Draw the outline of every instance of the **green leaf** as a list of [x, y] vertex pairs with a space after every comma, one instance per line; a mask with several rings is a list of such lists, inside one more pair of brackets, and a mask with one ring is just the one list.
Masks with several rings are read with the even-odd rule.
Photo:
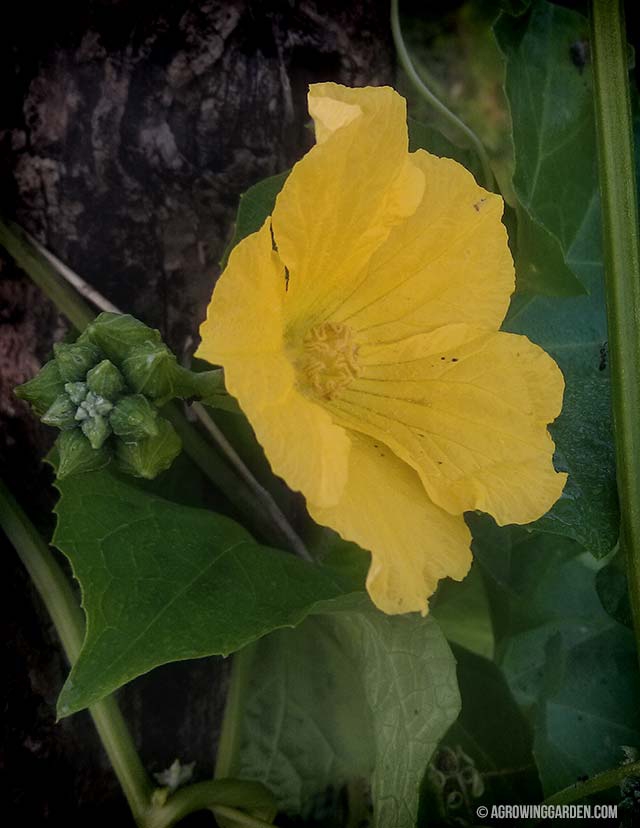
[[437, 156], [451, 158], [466, 167], [474, 176], [478, 180], [482, 180], [482, 167], [477, 155], [473, 150], [465, 147], [460, 147], [436, 129], [412, 118], [408, 118], [409, 150], [412, 152], [418, 149], [423, 149]]
[[636, 706], [640, 689], [632, 632], [611, 619], [601, 607], [595, 587], [596, 563], [574, 542], [516, 528], [498, 529], [488, 519], [474, 522], [474, 551], [488, 577], [496, 627], [498, 660], [516, 700], [532, 712], [534, 727], [534, 753], [546, 795], [574, 782], [579, 775], [596, 773], [619, 763], [622, 744], [638, 744], [640, 737], [640, 712]]
[[[507, 92], [512, 108], [516, 157], [515, 190], [532, 219], [554, 235], [560, 245], [567, 264], [587, 290], [589, 295], [550, 299], [539, 295], [520, 295], [514, 300], [505, 328], [526, 335], [550, 352], [561, 367], [566, 383], [563, 413], [551, 430], [557, 445], [557, 464], [571, 475], [563, 496], [546, 516], [535, 527], [574, 539], [598, 558], [608, 554], [617, 541], [619, 525], [610, 408], [609, 375], [607, 369], [607, 333], [603, 286], [602, 249], [590, 67], [576, 65], [570, 49], [588, 33], [587, 21], [578, 13], [538, 0], [527, 14], [516, 20], [503, 16], [496, 26], [496, 33], [507, 60]], [[542, 249], [533, 236], [525, 258], [541, 277], [554, 270], [538, 258]], [[537, 291], [535, 273], [529, 286]], [[519, 224], [518, 239], [524, 238]]]
[[583, 258], [576, 246], [578, 238], [584, 238], [584, 224], [592, 219], [590, 213], [597, 188], [595, 133], [590, 65], [576, 63], [574, 45], [588, 38], [588, 21], [581, 15], [543, 0], [537, 0], [527, 13], [517, 18], [502, 14], [494, 28], [498, 44], [506, 59], [505, 89], [511, 112], [515, 158], [513, 186], [519, 202], [516, 263], [520, 289], [560, 296], [583, 292], [582, 285], [589, 289], [582, 267]]
[[603, 607], [610, 616], [620, 623], [632, 629], [633, 625], [625, 558], [622, 549], [618, 549], [612, 558], [596, 575], [596, 588]]
[[435, 595], [430, 602], [430, 612], [437, 621], [448, 640], [486, 658], [493, 658], [494, 650], [494, 637], [489, 605], [484, 582], [478, 566], [475, 562], [462, 582], [455, 582], [447, 578], [441, 582]]
[[59, 483], [61, 498], [57, 506], [58, 524], [53, 543], [67, 555], [81, 586], [87, 621], [87, 632], [82, 651], [62, 691], [58, 707], [61, 717], [80, 710], [142, 673], [167, 662], [216, 654], [227, 655], [276, 628], [298, 624], [305, 616], [358, 587], [333, 574], [329, 569], [308, 564], [286, 553], [258, 545], [242, 527], [222, 515], [171, 503], [144, 491], [127, 480], [107, 471], [73, 476]]
[[533, 736], [531, 728], [513, 698], [499, 668], [492, 662], [459, 647], [454, 646], [462, 708], [460, 715], [441, 742], [427, 777], [419, 825], [427, 825], [436, 811], [448, 819], [468, 820], [468, 824], [475, 824], [475, 809], [480, 804], [511, 803], [527, 803], [541, 801], [542, 795], [532, 752]]
[[510, 241], [514, 256], [516, 275], [516, 286], [519, 293], [530, 293], [557, 296], [570, 296], [584, 294], [586, 289], [569, 267], [558, 239], [526, 211], [519, 203], [515, 209], [517, 224], [510, 232]]
[[[526, 335], [552, 355], [562, 370], [566, 383], [562, 415], [550, 429], [557, 448], [556, 467], [569, 472], [569, 478], [563, 494], [548, 514], [532, 525], [539, 530], [565, 536], [577, 541], [598, 558], [609, 553], [618, 541], [619, 522], [610, 403], [610, 385], [607, 363], [606, 322], [600, 268], [594, 264], [589, 281], [591, 295], [553, 300], [540, 296], [515, 302], [505, 325], [507, 330]], [[599, 223], [595, 219], [584, 231], [592, 234], [592, 244], [597, 247], [599, 238]]]
[[225, 267], [231, 252], [238, 242], [247, 236], [259, 230], [268, 216], [273, 212], [276, 198], [283, 186], [290, 171], [286, 171], [282, 173], [262, 180], [251, 187], [241, 196], [236, 218], [236, 223], [234, 236], [229, 244], [222, 257], [221, 266]]
[[637, 702], [640, 692], [640, 682], [637, 671], [637, 657], [632, 631], [614, 623], [573, 647], [567, 647], [560, 633], [550, 640], [547, 649], [544, 690], [539, 701], [535, 726], [535, 753], [545, 796], [576, 782], [582, 776], [590, 776], [620, 764], [624, 758], [624, 745], [638, 746], [640, 738], [640, 713]]
[[459, 712], [459, 698], [455, 676], [455, 661], [435, 620], [414, 615], [388, 617], [361, 601], [359, 611], [346, 611], [309, 619], [296, 631], [282, 631], [262, 640], [257, 648], [242, 721], [241, 744], [235, 774], [262, 782], [274, 792], [282, 810], [308, 818], [329, 789], [336, 789], [370, 776], [374, 827], [413, 828], [416, 822], [421, 778], [438, 742]]
[[610, 620], [603, 611], [594, 588], [594, 571], [586, 566], [580, 557], [584, 550], [575, 542], [561, 537], [555, 538], [539, 533], [531, 533], [516, 527], [498, 528], [490, 518], [473, 519], [474, 555], [489, 578], [489, 590], [494, 616], [498, 658], [517, 701], [524, 705], [534, 704], [543, 689], [543, 669], [548, 641], [561, 629], [567, 646], [572, 646], [599, 632], [610, 624]]

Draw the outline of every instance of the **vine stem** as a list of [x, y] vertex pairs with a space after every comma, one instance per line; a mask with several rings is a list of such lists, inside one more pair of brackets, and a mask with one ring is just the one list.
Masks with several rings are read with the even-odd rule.
[[216, 806], [211, 808], [214, 814], [231, 821], [241, 827], [248, 828], [274, 828], [273, 824], [264, 821], [252, 816], [239, 811], [228, 806]]
[[612, 395], [618, 488], [621, 510], [621, 547], [626, 555], [630, 597], [636, 641], [640, 654], [640, 517], [640, 254], [635, 170], [624, 14], [621, 0], [593, 0], [591, 18], [591, 44], [594, 72], [595, 109], [604, 236], [604, 255], [609, 347], [611, 359]]
[[447, 121], [453, 126], [455, 130], [465, 137], [478, 156], [481, 163], [483, 175], [483, 185], [488, 190], [492, 190], [494, 186], [494, 179], [488, 155], [479, 137], [432, 92], [418, 73], [410, 56], [403, 37], [399, 14], [399, 0], [391, 0], [391, 27], [393, 39], [399, 60], [408, 77], [423, 98]]
[[622, 783], [626, 778], [640, 776], [640, 762], [633, 762], [603, 772], [583, 782], [572, 785], [560, 791], [545, 799], [545, 804], [557, 805], [566, 804], [580, 800], [586, 797], [612, 788]]
[[[69, 662], [73, 664], [80, 652], [84, 633], [84, 622], [82, 614], [68, 581], [52, 554], [49, 548], [0, 479], [0, 524], [11, 541], [34, 584], [54, 624]], [[100, 738], [128, 802], [136, 823], [142, 826], [150, 806], [153, 786], [141, 762], [125, 722], [114, 698], [109, 697], [93, 705], [89, 709]]]
[[215, 778], [223, 778], [233, 774], [235, 761], [238, 753], [240, 739], [239, 734], [239, 725], [242, 709], [246, 695], [253, 661], [256, 649], [256, 644], [250, 644], [233, 655], [231, 675], [223, 717], [215, 768]]

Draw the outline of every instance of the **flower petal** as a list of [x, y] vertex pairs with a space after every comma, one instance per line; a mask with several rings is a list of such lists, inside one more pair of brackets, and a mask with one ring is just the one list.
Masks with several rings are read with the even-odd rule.
[[343, 429], [333, 423], [329, 414], [295, 391], [295, 371], [284, 351], [283, 339], [282, 304], [285, 288], [285, 270], [273, 248], [268, 220], [261, 230], [240, 242], [232, 253], [227, 267], [216, 285], [207, 318], [200, 330], [202, 341], [196, 354], [224, 368], [226, 389], [236, 398], [251, 424], [275, 474], [285, 479], [289, 486], [324, 505], [337, 502], [346, 481], [350, 441]]
[[465, 325], [454, 325], [395, 343], [373, 347], [363, 346], [359, 353], [361, 375], [327, 405], [339, 423], [385, 442], [398, 456], [417, 471], [432, 501], [452, 514], [475, 509], [490, 513], [500, 523], [527, 523], [542, 516], [560, 496], [567, 476], [554, 471], [553, 460], [554, 445], [545, 425], [559, 414], [564, 386], [562, 374], [550, 356], [522, 336], [482, 331]]
[[506, 313], [514, 286], [514, 266], [508, 246], [506, 230], [501, 221], [503, 203], [500, 197], [481, 188], [466, 169], [450, 159], [436, 157], [421, 150], [413, 154], [413, 161], [425, 175], [426, 185], [421, 204], [411, 216], [393, 228], [387, 240], [375, 253], [367, 268], [354, 282], [355, 290], [331, 316], [331, 321], [345, 323], [359, 332], [361, 341], [380, 342], [396, 340], [449, 324], [468, 323], [497, 331]]
[[350, 89], [331, 83], [312, 85], [309, 97], [310, 111], [315, 120], [319, 143], [294, 167], [277, 199], [273, 215], [273, 230], [279, 253], [291, 274], [285, 308], [290, 335], [295, 339], [300, 327], [308, 328], [343, 296], [351, 291], [353, 276], [361, 271], [372, 254], [387, 237], [392, 226], [415, 210], [421, 198], [424, 187], [424, 175], [412, 162], [408, 150], [405, 100], [389, 87]]
[[346, 484], [351, 442], [344, 429], [334, 423], [327, 412], [293, 390], [276, 405], [253, 411], [250, 396], [245, 393], [241, 395], [230, 389], [237, 398], [252, 426], [274, 473], [285, 480], [290, 488], [302, 492], [305, 497], [323, 507], [338, 503]]
[[382, 611], [391, 614], [419, 611], [426, 615], [428, 597], [434, 592], [439, 579], [447, 576], [460, 580], [467, 574], [471, 562], [470, 533], [462, 517], [450, 515], [430, 502], [418, 477], [414, 471], [385, 447], [364, 436], [353, 434], [348, 482], [339, 503], [329, 508], [321, 508], [311, 502], [307, 503], [310, 513], [315, 520], [336, 530], [344, 537], [371, 551], [372, 560], [367, 580], [367, 588], [373, 601]]

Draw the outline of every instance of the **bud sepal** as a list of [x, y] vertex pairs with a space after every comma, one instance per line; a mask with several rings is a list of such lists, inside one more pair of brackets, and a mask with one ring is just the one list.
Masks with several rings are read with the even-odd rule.
[[16, 394], [30, 403], [44, 422], [62, 430], [58, 443], [63, 455], [58, 476], [73, 474], [100, 468], [114, 457], [123, 472], [140, 477], [152, 478], [169, 467], [181, 449], [180, 438], [168, 421], [160, 416], [159, 408], [173, 398], [207, 400], [224, 396], [223, 376], [220, 370], [196, 373], [179, 365], [175, 356], [164, 343], [159, 332], [127, 314], [101, 313], [72, 344], [60, 342], [54, 346], [55, 358], [45, 365], [35, 378], [16, 389]]
[[169, 468], [181, 450], [181, 440], [171, 424], [163, 418], [158, 418], [158, 433], [154, 436], [128, 444], [118, 440], [116, 452], [116, 458], [118, 466], [124, 473], [147, 479], [152, 479], [162, 472]]
[[110, 414], [109, 421], [114, 433], [125, 443], [132, 443], [158, 435], [158, 413], [156, 408], [150, 404], [145, 396], [137, 394], [122, 397], [114, 407]]
[[30, 380], [14, 389], [15, 395], [30, 404], [38, 416], [42, 417], [54, 402], [65, 390], [64, 381], [61, 376], [57, 361], [53, 359], [45, 364], [38, 373]]

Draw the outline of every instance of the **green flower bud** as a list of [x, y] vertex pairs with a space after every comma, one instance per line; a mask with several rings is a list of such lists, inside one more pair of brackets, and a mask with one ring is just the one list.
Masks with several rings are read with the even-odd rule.
[[79, 405], [85, 400], [88, 390], [87, 384], [84, 382], [69, 382], [64, 385], [64, 390], [72, 401], [77, 405]]
[[133, 443], [126, 443], [120, 440], [116, 442], [116, 456], [119, 467], [122, 471], [131, 475], [148, 479], [153, 479], [161, 472], [169, 468], [181, 449], [181, 440], [169, 422], [162, 418], [157, 418], [158, 434]]
[[57, 478], [62, 479], [70, 475], [97, 470], [108, 464], [110, 460], [110, 453], [106, 447], [96, 450], [92, 449], [88, 441], [79, 429], [62, 432], [58, 437], [55, 446], [58, 455]]
[[85, 339], [98, 346], [103, 353], [114, 363], [119, 366], [133, 347], [144, 342], [161, 343], [161, 337], [158, 331], [147, 326], [130, 315], [126, 314], [101, 313], [87, 328], [81, 338]]
[[79, 405], [76, 414], [76, 420], [81, 421], [98, 416], [104, 416], [110, 413], [114, 405], [108, 400], [101, 396], [96, 394], [92, 391], [88, 391], [84, 400]]
[[129, 395], [120, 399], [109, 415], [109, 420], [114, 433], [126, 443], [135, 442], [158, 435], [158, 418], [157, 411], [143, 395]]
[[83, 344], [73, 344], [57, 343], [54, 347], [55, 358], [62, 378], [65, 382], [74, 382], [84, 380], [87, 373], [101, 358], [101, 353], [95, 345], [89, 343]]
[[74, 428], [76, 424], [75, 418], [77, 407], [65, 392], [58, 396], [41, 418], [42, 422], [47, 425], [56, 427], [64, 430]]
[[105, 359], [88, 372], [86, 378], [87, 384], [90, 391], [107, 399], [113, 402], [122, 393], [125, 387], [125, 381], [117, 367], [109, 360]]
[[157, 343], [145, 342], [132, 349], [129, 355], [123, 362], [121, 368], [128, 384], [136, 393], [140, 393], [155, 400], [159, 403], [166, 401], [174, 396], [178, 368], [176, 358], [163, 343]]
[[38, 373], [30, 380], [14, 389], [15, 395], [30, 404], [38, 415], [42, 416], [54, 402], [64, 391], [64, 384], [56, 360], [52, 360], [44, 365]]
[[81, 428], [83, 433], [88, 440], [93, 450], [98, 450], [102, 447], [112, 432], [111, 426], [105, 417], [100, 415], [95, 415], [87, 419], [84, 419], [81, 424]]

